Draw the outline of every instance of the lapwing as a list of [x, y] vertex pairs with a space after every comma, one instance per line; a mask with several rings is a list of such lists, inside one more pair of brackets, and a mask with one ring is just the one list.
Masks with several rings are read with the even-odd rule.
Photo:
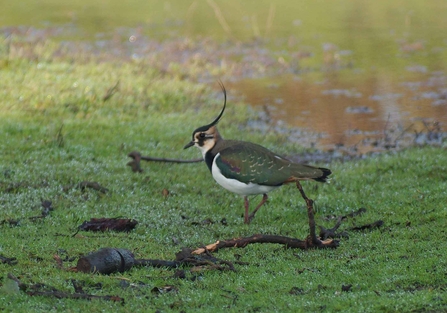
[[[313, 180], [319, 182], [326, 182], [328, 177], [332, 172], [328, 169], [295, 163], [279, 155], [258, 144], [237, 140], [224, 140], [218, 131], [216, 126], [225, 111], [227, 97], [225, 87], [220, 83], [224, 96], [224, 102], [222, 110], [215, 120], [209, 124], [198, 128], [192, 132], [192, 140], [183, 149], [195, 146], [201, 151], [204, 160], [216, 182], [229, 191], [243, 196], [245, 209], [244, 223], [249, 224], [259, 209], [268, 199], [267, 193], [285, 184], [305, 180]], [[250, 214], [248, 196], [262, 194], [262, 200]]]

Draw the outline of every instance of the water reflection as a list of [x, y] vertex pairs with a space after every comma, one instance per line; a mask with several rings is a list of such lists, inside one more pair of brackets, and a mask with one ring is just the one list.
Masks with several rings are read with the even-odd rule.
[[[11, 46], [4, 50], [38, 59], [37, 43], [45, 41], [47, 37], [65, 39], [61, 46], [50, 58], [67, 55], [75, 60], [90, 55], [103, 60], [122, 59], [140, 62], [176, 79], [181, 78], [215, 85], [217, 79], [223, 80], [232, 94], [236, 89], [248, 103], [266, 110], [271, 117], [322, 135], [316, 144], [319, 148], [330, 148], [335, 145], [356, 146], [367, 141], [366, 150], [375, 146], [374, 141], [392, 136], [391, 143], [402, 134], [430, 129], [438, 121], [445, 132], [447, 123], [447, 85], [446, 72], [433, 72], [447, 69], [446, 6], [446, 0], [418, 1], [324, 1], [309, 1], [304, 5], [298, 1], [233, 1], [217, 2], [136, 0], [131, 3], [115, 0], [96, 1], [79, 0], [57, 5], [51, 0], [34, 1], [13, 1], [4, 7], [0, 21], [0, 30], [6, 38], [13, 38]], [[24, 36], [24, 42], [13, 45], [18, 36]]]
[[[418, 80], [401, 80], [378, 73], [372, 76], [359, 75], [357, 80], [346, 82], [336, 76], [320, 81], [313, 81], [290, 75], [268, 80], [246, 80], [230, 86], [240, 93], [247, 102], [266, 111], [274, 119], [284, 121], [290, 125], [323, 134], [320, 140], [316, 143], [319, 148], [328, 149], [335, 145], [354, 146], [363, 140], [376, 140], [383, 137], [388, 132], [393, 131], [395, 137], [401, 136], [404, 132], [411, 133], [425, 131], [436, 122], [447, 126], [447, 76], [442, 73], [418, 73]], [[370, 146], [363, 149], [371, 149]]]

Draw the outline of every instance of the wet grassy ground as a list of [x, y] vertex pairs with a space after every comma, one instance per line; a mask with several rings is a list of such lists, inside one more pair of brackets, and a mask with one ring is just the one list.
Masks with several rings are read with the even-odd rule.
[[[446, 287], [447, 277], [443, 234], [445, 230], [447, 177], [445, 140], [441, 131], [430, 128], [421, 134], [420, 146], [398, 152], [393, 147], [385, 148], [400, 132], [383, 134], [383, 152], [349, 162], [328, 162], [327, 154], [312, 154], [312, 163], [331, 168], [333, 178], [330, 184], [305, 183], [303, 187], [316, 204], [317, 224], [331, 227], [338, 217], [365, 207], [365, 214], [344, 220], [340, 230], [350, 235], [340, 239], [340, 247], [334, 250], [290, 251], [273, 244], [252, 245], [242, 249], [221, 250], [216, 256], [235, 264], [236, 271], [220, 271], [210, 267], [184, 268], [184, 277], [167, 268], [135, 268], [125, 273], [102, 275], [77, 273], [65, 270], [75, 265], [79, 256], [106, 246], [131, 249], [138, 258], [173, 260], [182, 247], [197, 247], [220, 240], [259, 233], [284, 235], [304, 239], [309, 233], [304, 203], [294, 187], [286, 186], [270, 194], [270, 200], [249, 226], [242, 223], [243, 200], [223, 190], [215, 183], [203, 163], [184, 165], [145, 163], [142, 173], [133, 173], [127, 165], [129, 151], [137, 150], [146, 155], [176, 158], [197, 158], [199, 151], [182, 151], [193, 129], [212, 120], [221, 106], [223, 95], [199, 81], [210, 81], [243, 65], [237, 62], [231, 67], [215, 63], [217, 59], [190, 56], [182, 63], [182, 51], [220, 51], [220, 43], [212, 40], [192, 41], [176, 39], [165, 41], [145, 41], [141, 48], [149, 56], [142, 58], [128, 40], [80, 42], [52, 40], [60, 28], [44, 28], [10, 28], [13, 36], [4, 41], [1, 63], [0, 116], [0, 256], [16, 259], [17, 263], [1, 262], [0, 309], [11, 312], [148, 311], [174, 312], [189, 311], [271, 312], [276, 311], [313, 312], [317, 311], [368, 312], [442, 311], [447, 309]], [[284, 155], [298, 155], [304, 152], [302, 137], [313, 138], [311, 132], [272, 123], [266, 114], [237, 101], [231, 94], [228, 109], [219, 126], [223, 136], [257, 142]], [[6, 276], [9, 272], [26, 285], [40, 284], [42, 291], [60, 290], [71, 295], [80, 284], [86, 293], [102, 296], [113, 295], [124, 298], [124, 304], [95, 299], [91, 301], [29, 295]], [[131, 233], [103, 233], [77, 232], [79, 224], [93, 217], [122, 217], [136, 219], [139, 223]], [[78, 187], [81, 181], [94, 181], [109, 189], [108, 193]], [[351, 229], [380, 220], [384, 222], [380, 228], [361, 230]], [[52, 201], [53, 210], [42, 217], [42, 200]], [[330, 156], [350, 155], [337, 148]], [[260, 68], [240, 67], [255, 73]]]
[[[443, 235], [446, 214], [446, 155], [444, 146], [412, 149], [399, 153], [390, 153], [345, 163], [317, 163], [333, 170], [332, 184], [305, 183], [307, 195], [316, 201], [317, 224], [330, 227], [336, 222], [330, 216], [346, 215], [363, 207], [367, 213], [344, 221], [340, 230], [349, 232], [336, 250], [287, 251], [275, 245], [254, 245], [241, 249], [222, 250], [216, 254], [219, 258], [235, 263], [236, 271], [221, 271], [206, 267], [184, 268], [184, 275], [175, 275], [171, 269], [136, 268], [122, 274], [96, 275], [70, 272], [65, 269], [75, 266], [79, 256], [106, 246], [131, 249], [138, 258], [173, 260], [181, 247], [197, 247], [220, 240], [259, 233], [284, 235], [304, 239], [308, 233], [307, 216], [304, 203], [294, 187], [284, 187], [270, 194], [270, 200], [249, 226], [242, 224], [242, 199], [223, 190], [215, 184], [204, 164], [176, 165], [143, 163], [143, 173], [133, 173], [127, 165], [129, 151], [138, 150], [146, 155], [181, 158], [196, 158], [199, 152], [182, 150], [193, 129], [215, 117], [216, 109], [221, 107], [222, 95], [191, 80], [135, 60], [97, 59], [89, 54], [57, 54], [62, 48], [58, 43], [46, 41], [39, 44], [24, 43], [21, 49], [12, 48], [10, 56], [2, 66], [0, 182], [1, 201], [0, 230], [0, 255], [18, 261], [1, 264], [0, 308], [6, 311], [67, 312], [112, 310], [118, 312], [141, 311], [232, 311], [236, 312], [309, 311], [387, 311], [446, 310], [445, 286], [447, 282]], [[245, 105], [236, 105], [231, 101], [219, 128], [224, 136], [258, 142], [284, 155], [298, 154], [303, 148], [285, 131], [260, 132], [251, 124], [260, 116]], [[87, 293], [101, 296], [112, 295], [124, 298], [124, 304], [101, 300], [62, 299], [51, 296], [30, 296], [7, 276], [8, 272], [28, 286], [37, 284], [41, 290], [58, 290], [68, 294], [74, 293], [73, 281]], [[82, 222], [94, 217], [122, 217], [135, 219], [139, 222], [135, 230], [128, 233], [91, 233], [82, 231], [73, 236]], [[111, 191], [105, 194], [90, 188], [83, 190], [77, 187], [81, 181], [95, 181]], [[383, 227], [360, 231], [349, 230], [379, 220], [384, 222]], [[42, 216], [41, 200], [51, 201], [53, 210]], [[120, 86], [111, 97], [107, 96], [118, 81]], [[62, 269], [56, 264], [59, 257], [62, 261]]]

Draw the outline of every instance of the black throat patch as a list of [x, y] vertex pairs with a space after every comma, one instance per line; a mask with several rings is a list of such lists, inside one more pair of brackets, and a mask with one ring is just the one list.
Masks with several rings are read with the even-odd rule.
[[214, 159], [216, 155], [210, 151], [213, 149], [210, 150], [206, 152], [204, 160], [205, 160], [206, 164], [211, 172], [212, 170], [212, 166]]

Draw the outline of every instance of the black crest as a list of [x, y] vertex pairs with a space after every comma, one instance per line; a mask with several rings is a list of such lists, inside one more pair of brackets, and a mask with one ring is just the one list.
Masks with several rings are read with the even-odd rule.
[[207, 125], [203, 126], [200, 127], [195, 130], [194, 133], [208, 130], [211, 127], [217, 124], [221, 118], [225, 110], [226, 106], [227, 95], [226, 94], [226, 90], [222, 82], [219, 79], [219, 84], [223, 92], [224, 96], [224, 104], [222, 109], [220, 113], [216, 118], [214, 121]]

